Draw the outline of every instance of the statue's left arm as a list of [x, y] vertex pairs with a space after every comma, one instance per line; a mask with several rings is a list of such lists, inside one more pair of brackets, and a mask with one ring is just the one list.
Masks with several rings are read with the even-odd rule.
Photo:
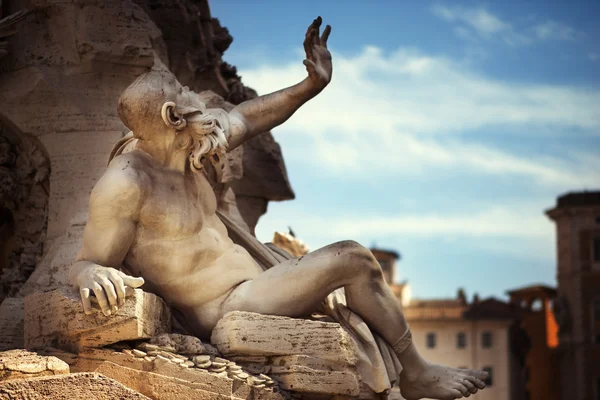
[[307, 58], [303, 61], [308, 73], [308, 77], [298, 84], [270, 94], [264, 95], [242, 103], [235, 107], [229, 114], [230, 125], [228, 141], [230, 150], [249, 140], [259, 134], [270, 130], [286, 121], [302, 105], [322, 91], [330, 82], [332, 74], [331, 54], [327, 48], [327, 40], [331, 30], [328, 24], [320, 37], [319, 30], [322, 20], [319, 16], [308, 28], [304, 43]]

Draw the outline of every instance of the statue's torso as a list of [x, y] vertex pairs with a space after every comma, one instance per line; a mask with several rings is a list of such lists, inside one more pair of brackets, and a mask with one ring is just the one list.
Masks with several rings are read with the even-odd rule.
[[[200, 325], [213, 325], [222, 299], [239, 283], [253, 278], [262, 270], [245, 249], [233, 243], [229, 237], [226, 228], [216, 214], [217, 200], [213, 190], [203, 174], [195, 173], [184, 174], [162, 168], [145, 155], [134, 152], [127, 155], [136, 159], [134, 167], [144, 175], [142, 180], [145, 195], [140, 212], [135, 236], [124, 262], [131, 274], [143, 277], [146, 282], [144, 289], [155, 292], [190, 317], [200, 319]], [[201, 327], [210, 330], [213, 326]]]

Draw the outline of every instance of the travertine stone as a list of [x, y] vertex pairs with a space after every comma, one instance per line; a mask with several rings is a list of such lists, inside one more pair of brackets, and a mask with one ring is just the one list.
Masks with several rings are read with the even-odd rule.
[[24, 302], [23, 298], [6, 298], [0, 306], [0, 351], [24, 347], [23, 340], [23, 328]]
[[0, 352], [0, 381], [7, 380], [27, 378], [40, 376], [69, 374], [69, 365], [57, 358], [52, 356], [41, 356], [35, 353], [20, 349]]
[[13, 380], [0, 382], [0, 400], [73, 400], [77, 399], [96, 400], [149, 400], [147, 397], [130, 389], [115, 381], [97, 373], [79, 373], [66, 375]]
[[95, 307], [91, 315], [83, 314], [80, 297], [72, 288], [68, 287], [45, 293], [35, 293], [25, 298], [25, 346], [29, 348], [36, 347], [52, 346], [74, 351], [86, 347], [99, 347], [120, 341], [150, 338], [158, 334], [168, 331], [170, 327], [170, 311], [164, 302], [155, 295], [136, 289], [133, 295], [127, 298], [124, 304], [117, 313], [111, 316], [105, 316]]
[[352, 365], [356, 364], [355, 347], [347, 333], [336, 323], [330, 323], [276, 316], [270, 316], [246, 312], [230, 312], [221, 319], [213, 331], [211, 341], [224, 355], [265, 356], [298, 355], [296, 354], [311, 355], [326, 360]]
[[97, 366], [95, 371], [118, 381], [128, 387], [154, 399], [169, 400], [191, 399], [208, 400], [229, 400], [231, 397], [231, 390], [226, 394], [215, 393], [211, 388], [204, 384], [192, 382], [182, 379], [150, 372], [137, 370], [121, 366], [111, 362], [105, 361]]
[[270, 376], [278, 382], [282, 388], [292, 391], [304, 393], [357, 396], [360, 393], [359, 382], [355, 374], [349, 371], [335, 371], [317, 370], [302, 366], [293, 366], [288, 372], [280, 374], [271, 373]]

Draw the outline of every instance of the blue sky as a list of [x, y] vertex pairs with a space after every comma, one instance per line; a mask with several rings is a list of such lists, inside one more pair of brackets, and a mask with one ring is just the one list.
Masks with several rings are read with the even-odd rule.
[[543, 214], [563, 192], [600, 188], [600, 23], [600, 3], [591, 1], [465, 2], [351, 1], [257, 2], [220, 0], [211, 3], [212, 14], [228, 27], [235, 40], [223, 59], [237, 66], [245, 84], [265, 94], [294, 84], [305, 77], [302, 43], [306, 28], [318, 14], [333, 28], [328, 45], [333, 54], [334, 72], [332, 84], [273, 133], [282, 148], [297, 199], [288, 202], [272, 203], [256, 229], [260, 240], [269, 241], [274, 230], [285, 231], [289, 224], [312, 250], [344, 238], [399, 251], [403, 257], [399, 265], [399, 280], [409, 279], [415, 298], [454, 296], [458, 287], [464, 287], [468, 294], [503, 296], [507, 289], [535, 283], [555, 284], [555, 226]]

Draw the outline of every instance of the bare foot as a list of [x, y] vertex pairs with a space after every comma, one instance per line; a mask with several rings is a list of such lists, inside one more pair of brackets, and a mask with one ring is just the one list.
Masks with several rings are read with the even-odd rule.
[[458, 369], [427, 363], [424, 368], [417, 372], [404, 370], [401, 374], [399, 384], [401, 393], [404, 398], [408, 400], [415, 400], [425, 398], [444, 400], [451, 400], [469, 396], [475, 393], [480, 389], [486, 388], [484, 381], [488, 375], [485, 371], [477, 371], [466, 369]]

